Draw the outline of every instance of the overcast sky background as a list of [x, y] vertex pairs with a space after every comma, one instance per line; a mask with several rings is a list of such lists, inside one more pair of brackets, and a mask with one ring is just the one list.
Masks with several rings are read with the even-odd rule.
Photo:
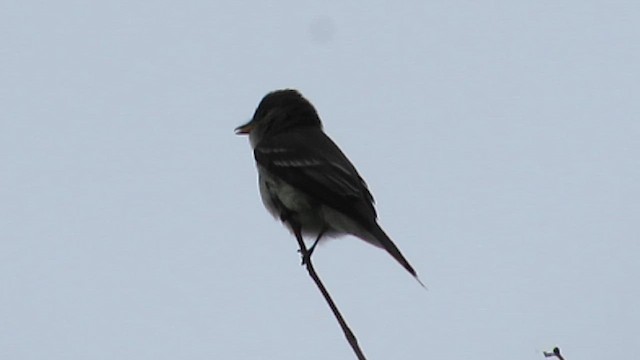
[[636, 1], [428, 1], [399, 2], [287, 1], [276, 2], [162, 1], [3, 1], [0, 10], [0, 359], [350, 359], [354, 357], [330, 311], [300, 263], [295, 239], [264, 211], [258, 195], [255, 168], [247, 138], [234, 136], [233, 128], [249, 119], [263, 94], [278, 88], [295, 87], [315, 104], [328, 132], [359, 168], [377, 200], [380, 221], [430, 288], [426, 292], [386, 253], [351, 237], [328, 242], [314, 253], [315, 264], [370, 359], [543, 359], [542, 352], [560, 346], [567, 360], [640, 359], [640, 238], [640, 4]]

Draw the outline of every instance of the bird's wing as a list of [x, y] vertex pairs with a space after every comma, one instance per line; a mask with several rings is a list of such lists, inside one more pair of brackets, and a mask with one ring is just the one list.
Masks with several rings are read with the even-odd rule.
[[351, 163], [335, 144], [320, 130], [311, 133], [297, 132], [291, 132], [261, 141], [254, 149], [255, 160], [261, 166], [290, 185], [302, 191], [309, 196], [341, 212], [362, 223], [369, 223], [376, 220], [376, 214], [373, 204], [374, 200], [365, 183]]
[[321, 130], [309, 130], [305, 132], [299, 131], [290, 132], [261, 141], [254, 149], [254, 155], [257, 163], [275, 176], [320, 202], [343, 213], [362, 225], [370, 232], [383, 248], [387, 250], [400, 264], [420, 282], [415, 271], [394, 243], [377, 224], [373, 198], [364, 181], [355, 168], [333, 141], [326, 136]]

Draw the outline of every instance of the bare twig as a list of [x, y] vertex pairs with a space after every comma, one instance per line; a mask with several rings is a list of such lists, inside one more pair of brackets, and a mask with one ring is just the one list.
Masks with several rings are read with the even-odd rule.
[[[328, 304], [341, 327], [346, 337], [354, 352], [359, 360], [367, 360], [359, 346], [355, 336], [349, 327], [323, 284], [317, 274], [312, 264], [311, 258], [305, 244], [299, 228], [294, 228], [294, 233], [298, 242], [304, 265], [305, 265], [310, 276], [314, 281]], [[318, 239], [322, 236], [322, 232], [318, 237]]]
[[555, 347], [552, 352], [548, 352], [544, 351], [543, 353], [545, 357], [556, 357], [560, 360], [565, 360], [562, 355], [561, 356], [560, 349], [557, 347]]

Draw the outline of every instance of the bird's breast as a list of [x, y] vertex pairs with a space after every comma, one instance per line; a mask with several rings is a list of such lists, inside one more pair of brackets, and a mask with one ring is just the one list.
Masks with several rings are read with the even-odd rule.
[[301, 213], [313, 211], [314, 207], [313, 200], [306, 194], [278, 178], [269, 174], [267, 170], [259, 166], [259, 180], [261, 196], [265, 207], [276, 216], [279, 216], [283, 211], [297, 213]]

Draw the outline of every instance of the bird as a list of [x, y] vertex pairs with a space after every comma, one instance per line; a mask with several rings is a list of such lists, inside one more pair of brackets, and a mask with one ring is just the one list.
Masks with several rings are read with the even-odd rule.
[[307, 253], [310, 257], [321, 238], [352, 235], [386, 251], [423, 286], [415, 270], [378, 223], [373, 197], [365, 181], [348, 158], [324, 132], [322, 121], [313, 105], [294, 88], [271, 91], [262, 98], [251, 120], [235, 129], [236, 135], [248, 135], [257, 167], [259, 188], [262, 201], [267, 210], [276, 218], [280, 219], [292, 233], [317, 237]]

